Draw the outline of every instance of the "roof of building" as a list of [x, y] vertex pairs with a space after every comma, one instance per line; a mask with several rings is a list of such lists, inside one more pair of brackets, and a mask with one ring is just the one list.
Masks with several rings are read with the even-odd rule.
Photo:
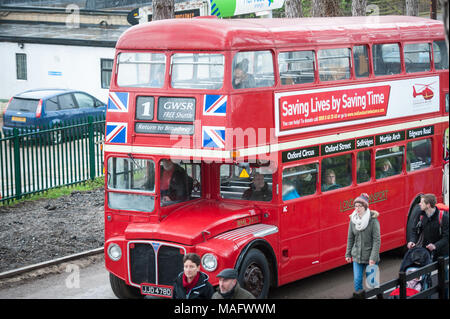
[[29, 23], [21, 22], [19, 23], [13, 22], [4, 23], [0, 22], [0, 42], [33, 43], [85, 46], [110, 47], [114, 47], [119, 37], [129, 26], [86, 25], [73, 26], [69, 24], [51, 23]]

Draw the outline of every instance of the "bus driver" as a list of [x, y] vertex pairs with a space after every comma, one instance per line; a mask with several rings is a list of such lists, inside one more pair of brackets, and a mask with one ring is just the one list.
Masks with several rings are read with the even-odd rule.
[[262, 201], [270, 201], [272, 197], [272, 195], [268, 185], [264, 180], [264, 176], [260, 173], [256, 173], [250, 188], [245, 191], [243, 195], [242, 194], [243, 199], [249, 200]]

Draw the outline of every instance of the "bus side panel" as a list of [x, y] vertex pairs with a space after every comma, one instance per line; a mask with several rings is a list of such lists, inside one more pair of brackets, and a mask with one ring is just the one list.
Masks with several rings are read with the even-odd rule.
[[410, 201], [409, 201], [405, 183], [407, 182], [406, 178], [401, 174], [383, 179], [372, 185], [371, 191], [369, 194], [374, 197], [370, 205], [370, 209], [376, 211], [380, 214], [378, 218], [380, 225], [381, 241], [380, 252], [399, 247], [405, 243], [405, 238], [406, 220], [409, 208]]
[[281, 232], [280, 251], [280, 284], [282, 284], [308, 276], [318, 272], [320, 242], [319, 237], [320, 209], [317, 205], [321, 202], [310, 197], [302, 199], [291, 201], [285, 204], [280, 215], [280, 226]]
[[[273, 95], [272, 91], [259, 92], [244, 94], [239, 94], [231, 95], [230, 99], [232, 108], [230, 113], [230, 123], [229, 127], [233, 128], [234, 139], [227, 140], [227, 149], [239, 149], [272, 143], [276, 143], [276, 141], [271, 141], [271, 137], [270, 133], [274, 122], [274, 113], [261, 111], [273, 108]], [[272, 123], [271, 127], [268, 127], [268, 123]]]
[[335, 267], [345, 263], [345, 254], [347, 242], [349, 219], [349, 215], [353, 212], [352, 207], [353, 199], [360, 194], [345, 188], [345, 189], [322, 193], [320, 200], [320, 217], [321, 221], [320, 226], [320, 271], [324, 271]]

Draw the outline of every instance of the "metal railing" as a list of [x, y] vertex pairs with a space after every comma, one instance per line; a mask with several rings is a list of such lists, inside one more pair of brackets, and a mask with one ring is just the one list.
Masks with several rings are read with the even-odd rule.
[[105, 118], [95, 119], [89, 117], [87, 121], [66, 123], [61, 126], [49, 128], [48, 127], [15, 129], [11, 135], [5, 136], [0, 132], [0, 203], [19, 199], [24, 196], [46, 191], [53, 188], [81, 183], [103, 175], [103, 151], [102, 144], [104, 137]]
[[[437, 293], [439, 299], [448, 298], [448, 294], [445, 298], [446, 288], [448, 291], [449, 284], [448, 275], [446, 276], [446, 271], [448, 272], [449, 257], [438, 257], [437, 261], [416, 270], [410, 273], [406, 274], [406, 272], [399, 272], [399, 277], [395, 279], [382, 284], [377, 288], [366, 290], [361, 290], [353, 293], [353, 299], [370, 299], [375, 297], [378, 299], [384, 299], [389, 296], [389, 292], [395, 288], [399, 287], [399, 299], [419, 299], [428, 298]], [[437, 269], [437, 285], [431, 286], [426, 289], [408, 297], [406, 291], [408, 281], [426, 274], [430, 274]]]

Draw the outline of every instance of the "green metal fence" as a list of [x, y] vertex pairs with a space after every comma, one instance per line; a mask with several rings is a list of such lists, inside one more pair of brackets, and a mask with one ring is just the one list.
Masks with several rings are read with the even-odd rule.
[[49, 128], [29, 128], [19, 131], [15, 129], [12, 135], [4, 136], [0, 131], [0, 203], [18, 199], [24, 196], [45, 191], [57, 187], [71, 185], [87, 181], [103, 175], [103, 144], [105, 122], [104, 118], [96, 119], [90, 117], [87, 121], [67, 123], [61, 126]]

